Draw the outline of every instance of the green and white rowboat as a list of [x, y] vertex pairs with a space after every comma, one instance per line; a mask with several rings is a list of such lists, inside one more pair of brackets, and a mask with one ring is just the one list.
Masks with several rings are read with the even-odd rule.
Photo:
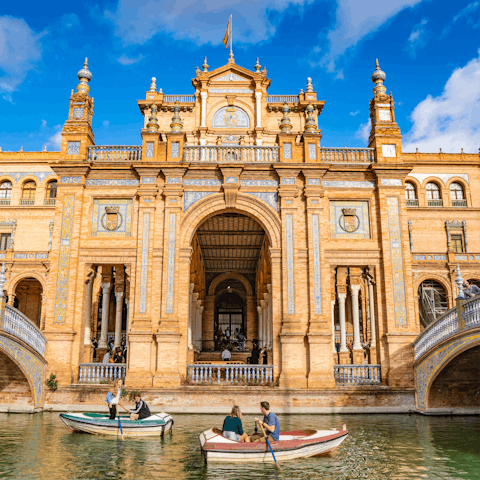
[[[75, 431], [79, 431], [87, 433], [120, 436], [121, 434], [118, 417], [114, 420], [110, 420], [108, 415], [97, 413], [62, 413], [60, 416], [61, 420], [70, 428]], [[159, 413], [144, 419], [132, 421], [129, 416], [120, 416], [120, 421], [124, 436], [136, 437], [162, 435], [173, 427], [173, 419], [168, 413]]]

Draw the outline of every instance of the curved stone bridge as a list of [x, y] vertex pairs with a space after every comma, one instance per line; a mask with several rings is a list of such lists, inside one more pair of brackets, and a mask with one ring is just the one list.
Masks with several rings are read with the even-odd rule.
[[480, 408], [480, 298], [476, 297], [467, 301], [457, 299], [457, 305], [427, 327], [414, 341], [415, 359], [416, 405], [418, 410], [426, 412], [433, 410], [445, 408]]
[[43, 408], [44, 398], [46, 361], [44, 356], [45, 354], [46, 338], [36, 325], [23, 314], [15, 308], [5, 303], [5, 299], [0, 297], [0, 352], [6, 355], [23, 373], [28, 381], [33, 399], [34, 409]]

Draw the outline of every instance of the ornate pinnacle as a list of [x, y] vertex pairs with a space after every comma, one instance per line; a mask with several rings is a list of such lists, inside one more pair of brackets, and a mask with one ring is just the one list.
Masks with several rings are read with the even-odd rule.
[[157, 118], [157, 107], [154, 103], [151, 107], [151, 112], [147, 125], [147, 130], [151, 132], [158, 132], [159, 126]]
[[156, 92], [156, 78], [154, 77], [151, 78], [151, 83], [149, 91], [152, 92]]
[[465, 298], [465, 295], [463, 291], [463, 288], [464, 280], [461, 275], [459, 264], [457, 262], [457, 277], [455, 280], [455, 281], [457, 284], [459, 292], [458, 295], [457, 299], [462, 300], [466, 299]]
[[386, 88], [383, 84], [386, 78], [386, 74], [380, 68], [379, 63], [377, 58], [376, 60], [376, 67], [374, 72], [371, 77], [373, 83], [374, 81], [375, 85], [375, 86], [373, 90], [374, 94], [386, 94]]
[[258, 74], [259, 72], [260, 74], [261, 66], [259, 63], [259, 59], [258, 56], [256, 62], [255, 66], [255, 70]]
[[307, 79], [307, 83], [306, 92], [313, 92], [312, 80], [311, 77], [308, 77]]
[[84, 66], [83, 67], [77, 74], [77, 76], [80, 81], [79, 86], [78, 84], [77, 89], [78, 93], [84, 94], [88, 94], [90, 88], [87, 83], [91, 80], [92, 76], [92, 75], [88, 68], [88, 58], [85, 58]]
[[306, 108], [306, 117], [305, 132], [308, 133], [316, 133], [318, 131], [314, 115], [314, 109], [313, 105], [309, 103]]
[[205, 55], [203, 66], [202, 64], [203, 72], [208, 72], [209, 65], [207, 63], [207, 58]]
[[181, 132], [183, 128], [183, 123], [179, 115], [180, 111], [180, 105], [178, 101], [176, 101], [173, 109], [174, 113], [174, 115], [172, 119], [172, 123], [170, 125], [172, 133], [173, 132]]
[[291, 108], [285, 103], [284, 103], [282, 108], [283, 116], [280, 122], [279, 123], [279, 127], [282, 132], [288, 133], [291, 131], [292, 127], [291, 122], [288, 116], [288, 115], [291, 110]]

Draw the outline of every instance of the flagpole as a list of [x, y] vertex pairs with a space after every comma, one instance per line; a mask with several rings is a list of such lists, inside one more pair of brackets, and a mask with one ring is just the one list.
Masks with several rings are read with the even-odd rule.
[[228, 57], [233, 58], [234, 58], [233, 53], [232, 43], [233, 31], [233, 19], [231, 14], [230, 16], [230, 56]]

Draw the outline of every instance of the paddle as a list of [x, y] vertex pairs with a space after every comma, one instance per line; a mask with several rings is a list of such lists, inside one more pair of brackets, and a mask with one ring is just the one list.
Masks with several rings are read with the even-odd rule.
[[120, 415], [118, 415], [118, 421], [121, 434], [121, 439], [123, 442], [124, 438], [123, 431], [120, 419]]
[[276, 459], [274, 453], [267, 436], [263, 427], [262, 423], [260, 421], [260, 426], [265, 437], [266, 442], [269, 448], [274, 460], [277, 469], [281, 469], [281, 468]]
[[128, 413], [129, 413], [129, 411], [119, 403], [117, 404], [122, 408]]

